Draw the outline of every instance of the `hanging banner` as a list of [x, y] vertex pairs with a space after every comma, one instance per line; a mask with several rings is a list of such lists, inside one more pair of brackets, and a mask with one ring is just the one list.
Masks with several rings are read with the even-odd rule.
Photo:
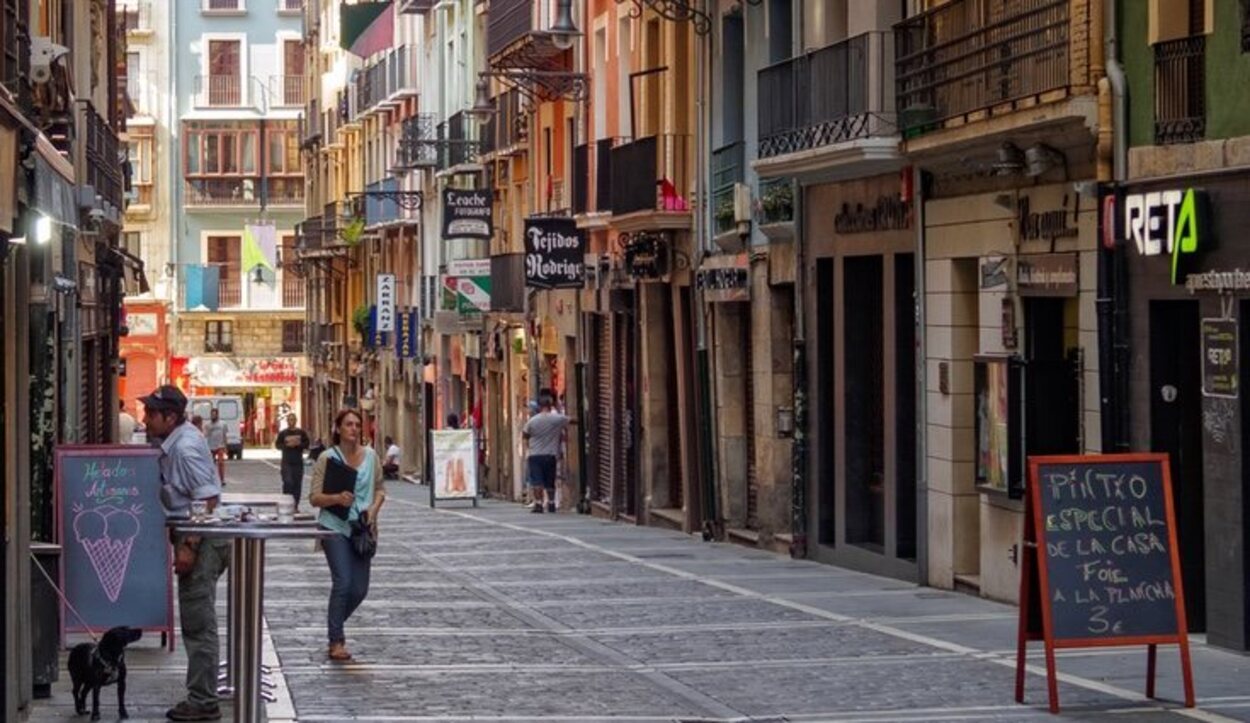
[[553, 217], [549, 218], [526, 218], [525, 223], [525, 274], [527, 287], [540, 289], [581, 288], [584, 282], [585, 239], [572, 218]]
[[473, 238], [490, 239], [493, 235], [492, 212], [492, 192], [488, 190], [467, 190], [447, 188], [443, 192], [443, 238]]
[[454, 291], [455, 297], [453, 308], [462, 315], [472, 315], [490, 311], [491, 271], [491, 259], [477, 259], [447, 262], [447, 276], [445, 282], [449, 290]]
[[384, 273], [377, 276], [377, 320], [376, 331], [380, 333], [389, 333], [395, 331], [396, 275], [388, 273]]

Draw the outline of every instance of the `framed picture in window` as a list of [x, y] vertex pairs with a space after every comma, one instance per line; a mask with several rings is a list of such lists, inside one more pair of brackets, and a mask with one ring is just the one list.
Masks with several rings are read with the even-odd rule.
[[1024, 367], [1017, 356], [979, 356], [974, 358], [974, 384], [976, 457], [975, 462], [977, 487], [984, 492], [1005, 495], [1012, 498], [1022, 498], [1025, 477], [1023, 446], [1024, 425], [1022, 416], [1023, 404], [1022, 396]]

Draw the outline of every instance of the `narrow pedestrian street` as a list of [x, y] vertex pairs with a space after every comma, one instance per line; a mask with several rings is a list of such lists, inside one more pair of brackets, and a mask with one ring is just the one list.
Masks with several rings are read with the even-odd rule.
[[[326, 663], [324, 621], [329, 579], [323, 559], [307, 541], [270, 545], [266, 573], [266, 624], [280, 663], [279, 701], [269, 707], [270, 721], [289, 716], [302, 721], [405, 720], [746, 720], [769, 721], [1056, 720], [1046, 712], [1040, 646], [1036, 646], [1026, 708], [1012, 702], [1016, 609], [971, 597], [658, 530], [611, 523], [573, 514], [535, 515], [520, 505], [485, 501], [481, 507], [429, 508], [424, 487], [392, 482], [368, 599], [348, 624], [348, 643], [357, 661], [347, 665]], [[1063, 719], [1165, 720], [1182, 718], [1250, 720], [1250, 660], [1193, 641], [1199, 712], [1143, 699], [1144, 650], [1080, 650], [1059, 655]], [[132, 657], [131, 716], [158, 719], [180, 683], [178, 665], [164, 662], [164, 676], [151, 674], [156, 661], [170, 658], [145, 644]], [[278, 491], [279, 481], [274, 461], [231, 462], [228, 491]], [[1160, 696], [1168, 702], [1181, 698], [1175, 652], [1160, 654]], [[56, 710], [70, 711], [65, 680], [57, 688]], [[105, 690], [105, 711], [112, 711], [112, 690]]]

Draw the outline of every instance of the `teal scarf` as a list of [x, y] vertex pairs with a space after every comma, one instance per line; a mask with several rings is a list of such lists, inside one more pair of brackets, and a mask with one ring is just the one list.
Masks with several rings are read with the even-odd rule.
[[[342, 519], [325, 509], [321, 510], [318, 517], [319, 524], [348, 538], [351, 534], [350, 522], [358, 519], [361, 512], [366, 510], [371, 506], [374, 492], [374, 467], [376, 455], [371, 448], [365, 447], [365, 460], [358, 469], [353, 503], [349, 509], [348, 520]], [[342, 463], [347, 464], [337, 446], [327, 451]]]

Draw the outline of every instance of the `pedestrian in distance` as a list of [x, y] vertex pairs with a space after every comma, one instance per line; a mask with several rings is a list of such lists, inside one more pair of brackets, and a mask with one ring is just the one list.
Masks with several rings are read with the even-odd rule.
[[297, 513], [302, 492], [302, 484], [304, 472], [303, 454], [312, 446], [309, 435], [302, 429], [297, 426], [297, 416], [292, 413], [287, 416], [288, 427], [276, 435], [275, 446], [282, 454], [280, 471], [283, 493], [292, 496], [295, 502], [295, 510]]
[[527, 476], [534, 502], [531, 512], [542, 513], [545, 507], [547, 512], [556, 513], [555, 489], [557, 476], [557, 464], [563, 433], [570, 421], [568, 417], [554, 410], [552, 394], [545, 390], [540, 396], [538, 413], [530, 417], [524, 426], [522, 434], [527, 454]]
[[[174, 569], [177, 576], [182, 640], [187, 653], [186, 698], [167, 711], [166, 718], [177, 721], [212, 721], [221, 717], [216, 690], [219, 653], [216, 595], [218, 580], [228, 566], [230, 541], [204, 539], [197, 536], [177, 535], [171, 539], [175, 550]], [[215, 508], [222, 494], [207, 441], [186, 418], [186, 397], [175, 386], [160, 387], [142, 399], [149, 443], [160, 448], [161, 500], [168, 516], [189, 518], [193, 501], [205, 501], [209, 511]]]
[[227, 454], [228, 434], [227, 424], [219, 418], [219, 411], [215, 407], [210, 410], [210, 419], [204, 431], [210, 450], [215, 461], [220, 481], [223, 487], [226, 483], [225, 474], [225, 462]]
[[384, 438], [384, 444], [386, 448], [383, 464], [383, 474], [385, 479], [390, 480], [398, 480], [401, 464], [402, 454], [402, 450], [394, 441], [392, 437], [388, 436]]
[[[385, 491], [381, 463], [375, 451], [361, 443], [363, 421], [360, 413], [353, 409], [339, 411], [335, 419], [332, 446], [321, 455], [314, 466], [309, 500], [311, 505], [319, 509], [318, 522], [320, 526], [337, 534], [322, 540], [321, 544], [331, 575], [332, 586], [328, 607], [328, 658], [333, 661], [347, 661], [352, 657], [346, 647], [344, 627], [346, 621], [366, 598], [370, 581], [371, 555], [362, 554], [353, 543], [352, 523], [357, 521], [376, 535], [378, 514], [385, 500]], [[330, 460], [337, 460], [355, 473], [354, 490], [331, 493], [324, 492]], [[345, 518], [339, 516], [343, 509], [347, 509]]]
[[127, 412], [124, 400], [119, 400], [118, 431], [118, 436], [117, 443], [127, 445], [132, 444], [135, 431], [138, 423], [134, 416]]

